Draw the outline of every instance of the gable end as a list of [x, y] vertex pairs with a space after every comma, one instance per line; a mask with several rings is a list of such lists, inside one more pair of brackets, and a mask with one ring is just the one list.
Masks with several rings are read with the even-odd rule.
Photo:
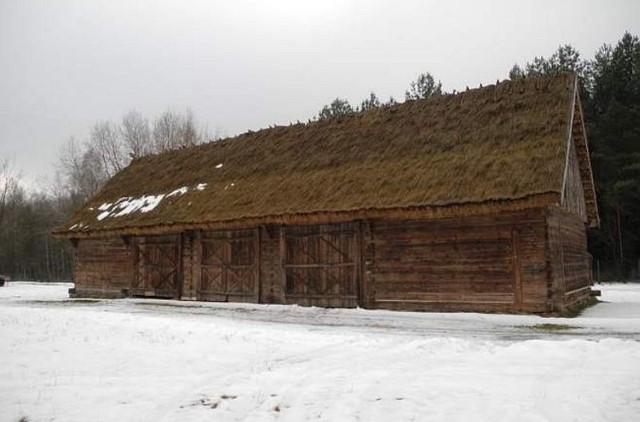
[[[562, 189], [562, 206], [566, 209], [580, 215], [589, 227], [599, 227], [600, 223], [590, 158], [577, 82], [576, 77], [574, 88], [575, 94], [571, 112], [570, 127], [567, 143], [566, 158]], [[580, 181], [580, 189], [575, 185]], [[580, 205], [584, 201], [584, 206]]]

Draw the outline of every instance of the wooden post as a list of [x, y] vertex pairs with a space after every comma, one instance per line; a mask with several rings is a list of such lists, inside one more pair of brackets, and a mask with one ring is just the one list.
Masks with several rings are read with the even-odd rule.
[[260, 227], [253, 229], [253, 242], [254, 254], [253, 258], [254, 260], [253, 264], [254, 284], [254, 301], [257, 303], [263, 303], [262, 294], [262, 289], [261, 264], [262, 231]]
[[202, 261], [202, 244], [201, 240], [202, 236], [202, 230], [196, 230], [194, 238], [194, 242], [192, 246], [192, 254], [193, 258], [192, 267], [192, 280], [190, 292], [191, 297], [196, 300], [201, 300], [201, 298], [199, 297], [201, 289]]
[[512, 252], [514, 275], [514, 310], [518, 311], [522, 310], [523, 301], [522, 280], [522, 269], [520, 253], [520, 232], [516, 229], [512, 229]]
[[176, 275], [175, 288], [174, 299], [180, 299], [182, 290], [183, 278], [183, 258], [182, 254], [183, 248], [183, 243], [185, 238], [184, 233], [180, 233], [176, 235], [176, 252], [177, 256], [176, 269]]
[[367, 308], [368, 306], [366, 294], [365, 267], [365, 262], [364, 231], [364, 221], [359, 221], [357, 225], [357, 247], [358, 247], [356, 267], [358, 275], [356, 284], [358, 301], [357, 305], [360, 307]]
[[370, 221], [364, 220], [361, 224], [360, 236], [361, 238], [361, 267], [362, 275], [361, 273], [362, 297], [362, 306], [366, 308], [373, 308], [373, 301], [371, 296], [372, 280], [372, 276], [371, 272], [373, 268], [373, 261], [375, 254], [374, 252], [368, 250], [368, 246], [373, 237]]
[[284, 303], [288, 303], [286, 298], [287, 294], [286, 285], [286, 267], [285, 269], [286, 259], [285, 226], [279, 226], [279, 251], [281, 274], [281, 283], [282, 295]]
[[356, 307], [362, 307], [363, 298], [362, 297], [362, 287], [361, 283], [362, 273], [362, 257], [361, 253], [362, 249], [361, 234], [361, 221], [357, 221], [356, 223], [351, 223], [354, 233], [350, 242], [350, 252], [354, 263], [352, 284], [356, 297]]
[[560, 259], [561, 277], [561, 285], [560, 291], [556, 292], [561, 303], [561, 306], [564, 306], [564, 295], [567, 291], [565, 267], [564, 246], [564, 242], [562, 229], [561, 225], [562, 225], [561, 221], [558, 219], [557, 225], [559, 248]]
[[135, 237], [131, 243], [133, 270], [133, 276], [131, 282], [132, 282], [131, 287], [130, 294], [134, 294], [138, 293], [135, 290], [139, 288], [140, 278], [140, 254], [139, 249], [140, 247], [139, 242], [139, 238]]

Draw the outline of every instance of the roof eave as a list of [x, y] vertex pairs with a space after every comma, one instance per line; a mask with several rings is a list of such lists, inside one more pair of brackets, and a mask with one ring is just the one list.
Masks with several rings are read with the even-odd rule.
[[57, 231], [52, 233], [55, 238], [65, 238], [69, 239], [140, 235], [156, 235], [180, 232], [188, 230], [218, 230], [248, 228], [274, 224], [287, 225], [323, 224], [358, 220], [381, 219], [426, 219], [460, 217], [521, 210], [535, 208], [540, 208], [560, 203], [560, 192], [541, 192], [518, 198], [502, 199], [493, 199], [480, 202], [459, 203], [435, 206], [421, 206], [390, 208], [372, 208], [353, 210], [284, 214], [250, 217], [228, 220], [188, 223], [157, 224], [153, 225], [117, 227], [106, 229], [75, 231]]

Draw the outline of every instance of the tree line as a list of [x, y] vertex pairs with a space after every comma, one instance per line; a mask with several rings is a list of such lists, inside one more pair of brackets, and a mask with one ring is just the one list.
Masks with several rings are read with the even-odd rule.
[[0, 273], [24, 280], [69, 280], [71, 276], [72, 253], [68, 240], [52, 239], [51, 232], [60, 227], [71, 214], [97, 192], [112, 177], [135, 159], [148, 155], [191, 146], [217, 138], [200, 125], [191, 110], [181, 113], [168, 110], [151, 121], [136, 111], [129, 111], [119, 122], [99, 121], [92, 126], [89, 137], [82, 141], [72, 136], [60, 147], [55, 177], [37, 192], [30, 192], [25, 189], [13, 162], [6, 157], [0, 159]]
[[[13, 163], [7, 159], [0, 159], [0, 270], [15, 278], [49, 280], [70, 279], [71, 252], [68, 242], [52, 239], [49, 233], [67, 219], [70, 214], [101, 188], [107, 180], [135, 159], [146, 155], [189, 146], [217, 138], [199, 125], [191, 111], [183, 113], [167, 111], [151, 121], [135, 111], [128, 112], [119, 122], [101, 121], [94, 124], [88, 138], [82, 142], [72, 137], [61, 147], [56, 175], [44, 192], [28, 193], [21, 184]], [[640, 228], [640, 42], [637, 36], [626, 33], [615, 45], [603, 44], [592, 59], [585, 59], [572, 45], [561, 45], [550, 57], [534, 57], [530, 62], [514, 65], [508, 73], [511, 79], [569, 71], [577, 73], [589, 144], [601, 222], [599, 229], [589, 231], [589, 249], [594, 259], [594, 267], [601, 271], [603, 277], [616, 278], [639, 277]], [[353, 106], [344, 98], [337, 98], [321, 108], [315, 119], [321, 120], [396, 104], [394, 97], [383, 103], [373, 91], [359, 105]], [[418, 75], [405, 92], [405, 100], [432, 98], [446, 94], [441, 83], [428, 72]]]
[[124, 115], [119, 123], [111, 121], [100, 121], [95, 123], [91, 129], [89, 138], [82, 143], [74, 137], [70, 137], [60, 150], [58, 168], [62, 184], [76, 205], [80, 205], [99, 190], [108, 180], [129, 164], [131, 160], [150, 154], [154, 154], [195, 145], [214, 138], [207, 129], [199, 126], [191, 110], [187, 109], [185, 114], [167, 110], [151, 122], [140, 113], [134, 110]]
[[[374, 92], [370, 92], [369, 97], [362, 100], [359, 106], [352, 106], [347, 99], [339, 97], [335, 98], [330, 104], [323, 106], [316, 117], [317, 121], [355, 113], [381, 107], [392, 106], [398, 103], [392, 95], [387, 102], [382, 102]], [[434, 78], [429, 72], [419, 74], [416, 80], [410, 82], [409, 88], [405, 93], [405, 100], [413, 100], [434, 98], [446, 94], [442, 89], [442, 83], [439, 81], [436, 82]]]
[[[515, 64], [509, 72], [509, 79], [514, 79], [565, 72], [575, 72], [579, 78], [579, 87], [588, 139], [601, 224], [601, 228], [589, 231], [589, 248], [594, 260], [594, 267], [601, 277], [608, 278], [640, 277], [640, 43], [638, 37], [626, 32], [615, 45], [603, 44], [592, 59], [585, 59], [572, 45], [562, 45], [549, 57], [539, 56], [524, 64]], [[375, 93], [371, 93], [370, 98], [362, 102], [360, 107], [352, 107], [346, 100], [338, 98], [321, 109], [317, 119], [323, 119], [389, 105], [378, 100]], [[419, 75], [404, 95], [406, 100], [436, 97], [445, 94], [440, 83], [428, 72]]]
[[615, 45], [605, 44], [597, 50], [594, 59], [584, 59], [576, 49], [569, 45], [562, 45], [550, 58], [538, 57], [522, 66], [514, 65], [510, 72], [510, 78], [514, 79], [535, 75], [541, 75], [564, 71], [574, 71], [579, 77], [579, 86], [589, 146], [601, 224], [600, 229], [589, 230], [589, 248], [594, 260], [593, 264], [598, 276], [609, 278], [640, 277], [640, 42], [637, 36], [626, 33]]

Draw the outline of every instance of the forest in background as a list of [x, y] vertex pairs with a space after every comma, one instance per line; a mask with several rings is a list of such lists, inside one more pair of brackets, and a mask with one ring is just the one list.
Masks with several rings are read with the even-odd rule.
[[[120, 122], [103, 121], [95, 123], [87, 140], [79, 141], [72, 136], [60, 149], [56, 174], [41, 191], [27, 192], [22, 184], [14, 162], [6, 157], [0, 157], [0, 272], [15, 279], [51, 281], [71, 279], [71, 248], [68, 241], [52, 239], [51, 231], [58, 227], [111, 177], [129, 164], [132, 159], [145, 155], [186, 147], [219, 138], [200, 127], [191, 110], [182, 113], [168, 111], [151, 121], [135, 111], [128, 112]], [[580, 78], [580, 91], [589, 144], [601, 222], [601, 228], [589, 230], [589, 249], [594, 259], [595, 278], [623, 279], [640, 277], [640, 42], [637, 36], [626, 33], [615, 45], [604, 44], [592, 58], [584, 58], [571, 45], [562, 45], [551, 57], [535, 57], [531, 62], [514, 65], [508, 74], [511, 79], [567, 71], [576, 72]], [[321, 108], [315, 119], [324, 119], [397, 103], [394, 97], [383, 103], [373, 92], [358, 105], [352, 106], [346, 99], [338, 98]], [[405, 93], [405, 100], [428, 98], [446, 94], [440, 83], [429, 72], [418, 75]]]

